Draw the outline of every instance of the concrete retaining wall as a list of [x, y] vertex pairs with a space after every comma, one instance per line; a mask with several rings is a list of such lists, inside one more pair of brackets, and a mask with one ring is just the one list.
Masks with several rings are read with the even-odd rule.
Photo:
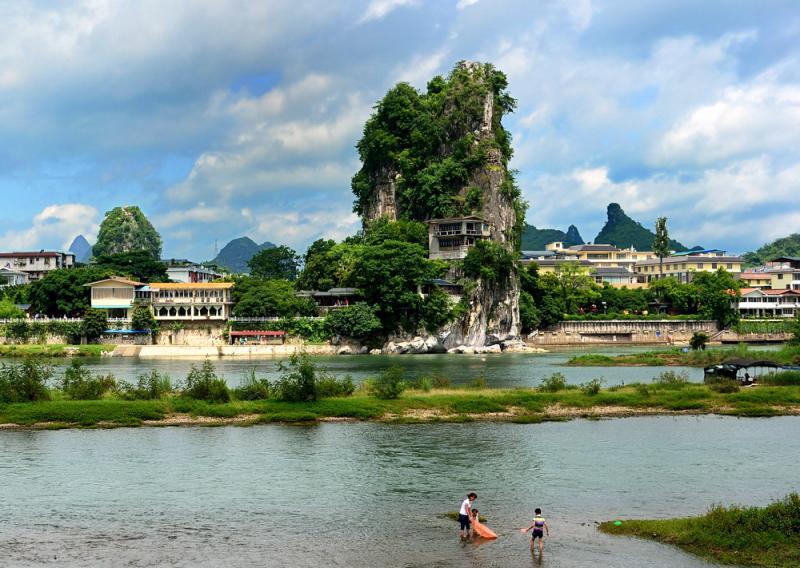
[[526, 342], [533, 345], [563, 345], [604, 343], [668, 344], [672, 342], [687, 342], [695, 332], [702, 331], [711, 336], [717, 333], [718, 329], [715, 321], [701, 320], [608, 320], [604, 321], [575, 321], [561, 322], [549, 330], [538, 332], [527, 338]]
[[177, 357], [196, 358], [239, 357], [246, 358], [250, 357], [254, 358], [285, 357], [301, 351], [315, 355], [332, 355], [337, 353], [337, 347], [327, 344], [286, 344], [284, 345], [255, 345], [249, 346], [233, 345], [211, 346], [153, 345], [138, 347], [136, 354], [123, 348], [114, 351], [114, 356], [138, 355], [143, 358], [164, 358]]

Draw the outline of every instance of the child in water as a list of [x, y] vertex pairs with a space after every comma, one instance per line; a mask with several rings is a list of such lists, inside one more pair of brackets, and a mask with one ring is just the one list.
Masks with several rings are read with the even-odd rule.
[[535, 540], [539, 538], [539, 552], [542, 553], [543, 549], [543, 539], [545, 532], [549, 538], [549, 527], [545, 519], [541, 515], [541, 508], [535, 508], [535, 516], [531, 525], [527, 528], [519, 528], [521, 532], [526, 533], [530, 530], [533, 529], [530, 546], [532, 553], [534, 550]]
[[497, 538], [497, 535], [490, 529], [481, 523], [479, 519], [479, 511], [476, 509], [472, 509], [472, 516], [471, 523], [474, 533], [481, 537], [491, 539]]

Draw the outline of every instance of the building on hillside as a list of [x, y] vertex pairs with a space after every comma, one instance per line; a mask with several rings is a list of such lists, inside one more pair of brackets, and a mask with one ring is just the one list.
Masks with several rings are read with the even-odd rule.
[[0, 267], [0, 288], [12, 286], [29, 284], [29, 275], [25, 272], [11, 269], [11, 268]]
[[326, 291], [306, 290], [296, 291], [296, 297], [308, 298], [314, 301], [321, 314], [325, 314], [332, 310], [349, 306], [363, 299], [361, 291], [355, 288], [331, 288]]
[[738, 274], [737, 277], [742, 283], [745, 288], [766, 289], [772, 289], [772, 277], [770, 273], [766, 272], [745, 271]]
[[784, 290], [789, 289], [800, 290], [800, 257], [778, 257], [773, 259], [766, 263], [766, 268], [771, 280], [771, 288], [775, 290], [781, 289]]
[[740, 297], [736, 304], [741, 315], [753, 317], [793, 317], [800, 312], [800, 291], [789, 289], [769, 289], [745, 288], [740, 291]]
[[85, 285], [91, 288], [91, 308], [108, 310], [108, 317], [130, 319], [134, 305], [139, 303], [151, 305], [156, 319], [160, 321], [182, 321], [229, 320], [233, 303], [231, 295], [234, 283], [154, 283], [146, 284], [122, 278], [114, 277]]
[[477, 216], [468, 216], [443, 219], [436, 219], [428, 221], [429, 246], [429, 258], [440, 260], [460, 260], [466, 257], [467, 253], [479, 240], [491, 240], [490, 224], [482, 218]]
[[221, 273], [206, 267], [196, 264], [188, 264], [180, 266], [171, 266], [167, 268], [167, 274], [170, 280], [174, 282], [185, 283], [203, 283], [212, 282], [223, 277]]
[[27, 274], [30, 281], [34, 281], [42, 278], [49, 272], [60, 269], [74, 267], [75, 263], [75, 254], [71, 252], [53, 251], [48, 251], [42, 250], [38, 252], [16, 252], [0, 253], [0, 267]]
[[[725, 251], [714, 249], [704, 250], [673, 254], [663, 259], [663, 277], [676, 277], [681, 283], [688, 283], [692, 281], [693, 275], [697, 272], [713, 272], [721, 268], [736, 276], [741, 272], [742, 257], [727, 255]], [[637, 262], [635, 266], [635, 270], [642, 280], [648, 283], [660, 278], [661, 272], [660, 262], [658, 258], [654, 258]]]

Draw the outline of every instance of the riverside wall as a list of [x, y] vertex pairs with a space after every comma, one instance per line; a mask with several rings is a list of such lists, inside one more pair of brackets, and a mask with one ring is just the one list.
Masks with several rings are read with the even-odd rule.
[[620, 344], [664, 344], [688, 342], [695, 332], [703, 332], [712, 337], [719, 332], [715, 321], [704, 320], [585, 320], [583, 321], [569, 321], [561, 322], [547, 330], [535, 332], [526, 338], [526, 343], [537, 346], [550, 345]]

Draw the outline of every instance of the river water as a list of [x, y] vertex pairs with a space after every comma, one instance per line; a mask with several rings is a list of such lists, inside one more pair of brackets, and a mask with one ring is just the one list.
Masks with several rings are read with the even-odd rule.
[[[63, 566], [470, 567], [546, 566], [551, 567], [698, 567], [711, 565], [668, 546], [633, 539], [604, 536], [595, 530], [595, 521], [629, 517], [666, 517], [701, 513], [714, 503], [762, 504], [798, 489], [797, 457], [800, 447], [800, 418], [739, 419], [707, 416], [703, 417], [650, 417], [528, 425], [482, 423], [411, 425], [364, 423], [325, 423], [314, 426], [280, 426], [40, 431], [7, 431], [0, 434], [0, 556], [3, 566]], [[456, 523], [440, 515], [456, 509], [468, 490], [479, 493], [475, 505], [500, 537], [497, 541], [460, 543]], [[542, 507], [552, 530], [541, 564], [530, 556], [526, 537], [514, 529], [526, 525], [536, 506]]]
[[[452, 385], [462, 385], [483, 377], [489, 387], [534, 387], [545, 377], [555, 372], [561, 372], [570, 384], [580, 384], [595, 378], [601, 378], [606, 386], [636, 382], [647, 382], [666, 370], [686, 373], [690, 381], [702, 382], [703, 369], [686, 367], [567, 367], [563, 364], [576, 354], [591, 353], [612, 355], [653, 350], [653, 347], [595, 347], [590, 350], [567, 349], [545, 353], [513, 353], [478, 355], [413, 355], [391, 356], [374, 355], [366, 356], [313, 356], [315, 362], [337, 376], [350, 375], [357, 384], [394, 364], [402, 366], [410, 379], [419, 376], [446, 377]], [[192, 365], [199, 365], [202, 360], [184, 358], [146, 359], [118, 357], [114, 358], [89, 358], [80, 359], [98, 373], [111, 373], [118, 379], [131, 381], [139, 374], [154, 368], [169, 375], [173, 380], [183, 380]], [[226, 358], [212, 360], [219, 375], [224, 376], [231, 386], [238, 385], [251, 370], [255, 369], [258, 376], [274, 379], [279, 375], [279, 359]], [[58, 358], [55, 362], [57, 377], [70, 361]]]

